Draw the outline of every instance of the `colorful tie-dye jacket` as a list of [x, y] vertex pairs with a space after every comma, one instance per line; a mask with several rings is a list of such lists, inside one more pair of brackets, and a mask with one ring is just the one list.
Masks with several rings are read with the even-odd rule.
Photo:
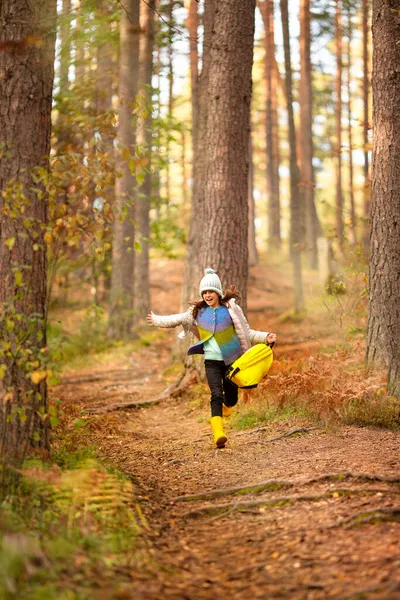
[[[225, 304], [231, 318], [234, 329], [239, 341], [241, 349], [241, 355], [252, 346], [258, 343], [266, 343], [266, 339], [269, 333], [258, 331], [251, 329], [249, 324], [240, 306], [236, 304], [235, 300], [231, 299]], [[184, 330], [177, 337], [186, 337], [190, 331], [194, 332], [197, 337], [200, 337], [200, 343], [205, 343], [201, 338], [200, 333], [193, 317], [193, 307], [190, 307], [186, 312], [172, 315], [164, 316], [156, 315], [152, 312], [153, 322], [155, 326], [167, 328], [173, 328], [182, 325]]]
[[208, 306], [199, 311], [196, 320], [197, 329], [201, 340], [188, 349], [188, 354], [204, 354], [203, 343], [214, 337], [220, 349], [225, 364], [229, 365], [242, 355], [242, 351], [238, 336], [233, 325], [233, 322], [226, 306], [220, 306], [215, 309]]

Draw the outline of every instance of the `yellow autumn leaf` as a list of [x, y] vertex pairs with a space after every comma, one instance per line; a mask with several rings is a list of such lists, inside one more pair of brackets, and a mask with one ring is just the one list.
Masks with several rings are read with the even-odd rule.
[[36, 371], [32, 372], [30, 376], [32, 381], [35, 385], [39, 384], [41, 381], [47, 377], [47, 371], [45, 370], [41, 370], [43, 371]]
[[22, 271], [17, 270], [15, 273], [15, 282], [17, 287], [21, 287], [23, 284], [23, 276], [21, 272]]
[[6, 240], [4, 244], [8, 247], [10, 251], [11, 251], [15, 243], [15, 239], [16, 238], [12, 237]]
[[52, 236], [51, 232], [46, 232], [44, 235], [44, 241], [48, 244], [50, 244], [52, 240]]

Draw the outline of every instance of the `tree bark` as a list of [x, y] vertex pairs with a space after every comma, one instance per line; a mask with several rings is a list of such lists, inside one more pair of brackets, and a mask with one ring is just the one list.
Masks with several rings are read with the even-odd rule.
[[313, 164], [313, 152], [312, 111], [312, 72], [311, 57], [310, 0], [301, 0], [300, 5], [300, 81], [299, 95], [301, 128], [299, 128], [300, 132], [301, 160], [301, 183], [304, 193], [305, 226], [306, 244], [309, 267], [315, 270], [318, 266], [317, 236], [318, 232], [318, 219], [316, 215], [314, 194], [315, 182]]
[[224, 286], [236, 284], [241, 294], [241, 306], [246, 310], [247, 297], [248, 255], [247, 239], [248, 231], [248, 206], [247, 202], [251, 87], [251, 75], [253, 56], [255, 0], [219, 0], [216, 7], [211, 39], [209, 82], [207, 100], [207, 149], [205, 171], [204, 231], [198, 260], [202, 268], [210, 266], [217, 271]]
[[342, 250], [344, 242], [343, 202], [342, 179], [342, 86], [342, 0], [336, 0], [335, 17], [336, 58], [336, 150], [336, 228], [336, 232], [339, 246]]
[[347, 9], [348, 29], [347, 75], [347, 98], [348, 126], [349, 159], [349, 170], [348, 174], [349, 178], [349, 189], [350, 211], [350, 229], [349, 233], [350, 241], [353, 246], [357, 243], [356, 224], [356, 214], [355, 205], [354, 184], [353, 151], [352, 111], [351, 73], [352, 59], [352, 51], [351, 47], [352, 41], [352, 23], [351, 6], [349, 2]]
[[56, 0], [36, 0], [29, 3], [24, 0], [2, 0], [0, 7], [0, 40], [3, 47], [0, 53], [0, 137], [2, 144], [2, 154], [0, 166], [0, 326], [1, 333], [0, 348], [0, 454], [7, 463], [20, 464], [28, 449], [39, 448], [44, 451], [49, 451], [49, 426], [47, 396], [45, 354], [42, 350], [46, 347], [46, 247], [43, 237], [46, 230], [48, 201], [46, 189], [34, 179], [33, 172], [39, 167], [47, 171], [49, 166], [56, 16]]
[[271, 249], [279, 249], [281, 244], [280, 211], [279, 166], [279, 150], [277, 104], [277, 99], [276, 95], [277, 89], [274, 31], [274, 9], [273, 0], [265, 0], [259, 5], [263, 20], [265, 33], [264, 38], [265, 55], [264, 62], [264, 70], [266, 86], [266, 153], [267, 175], [268, 205], [268, 242]]
[[123, 0], [121, 11], [120, 36], [120, 73], [118, 126], [117, 139], [118, 143], [116, 161], [115, 206], [114, 234], [112, 256], [112, 274], [110, 300], [109, 331], [110, 337], [120, 338], [129, 336], [133, 323], [134, 295], [134, 209], [133, 205], [135, 178], [131, 171], [135, 153], [135, 130], [132, 123], [134, 104], [137, 90], [139, 63], [139, 34], [140, 30], [139, 13], [140, 0]]
[[363, 225], [363, 236], [364, 253], [367, 255], [369, 251], [370, 229], [370, 199], [371, 191], [369, 171], [369, 0], [362, 0], [362, 20], [363, 36], [362, 40], [363, 50], [363, 135], [364, 157], [363, 167], [364, 181], [364, 195], [363, 210], [364, 214]]
[[198, 144], [198, 132], [199, 110], [199, 80], [198, 57], [198, 21], [197, 0], [188, 0], [188, 11], [187, 26], [189, 34], [189, 45], [190, 67], [191, 89], [192, 121], [192, 153], [193, 171], [194, 171], [197, 160], [196, 152]]
[[63, 0], [62, 5], [61, 21], [60, 26], [60, 48], [59, 71], [59, 92], [61, 100], [58, 104], [58, 114], [59, 124], [58, 145], [57, 152], [61, 154], [66, 151], [70, 138], [70, 127], [67, 122], [66, 110], [69, 105], [63, 101], [63, 96], [68, 94], [69, 82], [69, 71], [71, 56], [70, 18], [71, 6], [71, 0]]
[[[168, 39], [167, 43], [168, 59], [168, 129], [171, 130], [173, 126], [173, 119], [174, 97], [173, 93], [174, 79], [173, 41], [174, 11], [174, 0], [169, 0], [167, 17], [168, 21]], [[165, 154], [166, 174], [165, 187], [166, 199], [165, 197], [167, 216], [169, 216], [171, 199], [171, 180], [170, 157], [170, 131], [166, 132]]]
[[203, 273], [203, 268], [199, 261], [199, 251], [205, 225], [204, 216], [207, 153], [208, 149], [207, 130], [207, 123], [209, 111], [208, 104], [208, 93], [211, 53], [212, 33], [215, 10], [215, 0], [206, 0], [204, 9], [203, 22], [204, 33], [203, 38], [202, 68], [199, 80], [199, 111], [197, 141], [194, 154], [195, 158], [193, 165], [193, 186], [191, 211], [188, 240], [184, 268], [184, 279], [181, 300], [182, 308], [186, 308], [189, 300], [195, 300], [198, 296], [198, 286]]
[[85, 0], [78, 0], [76, 7], [76, 11], [75, 30], [74, 34], [75, 40], [75, 82], [83, 86], [85, 75], [85, 26], [86, 22], [85, 15]]
[[144, 180], [138, 188], [135, 205], [135, 219], [137, 230], [137, 238], [141, 245], [141, 251], [135, 255], [135, 320], [137, 324], [144, 324], [146, 316], [150, 309], [149, 253], [150, 221], [149, 217], [152, 189], [152, 180], [150, 168], [151, 162], [152, 136], [152, 87], [154, 36], [154, 26], [155, 0], [149, 0], [147, 5], [142, 5], [140, 51], [139, 91], [142, 110], [138, 120], [137, 139], [138, 149], [146, 161], [145, 165]]
[[373, 124], [374, 134], [372, 166], [371, 223], [369, 293], [369, 310], [367, 344], [367, 362], [379, 361], [384, 363], [388, 370], [388, 385], [390, 393], [400, 399], [400, 309], [399, 305], [400, 291], [400, 166], [398, 157], [400, 152], [400, 45], [394, 41], [400, 39], [400, 14], [395, 10], [392, 0], [373, 0], [373, 44], [374, 48], [372, 84], [373, 98]]
[[249, 162], [248, 185], [248, 213], [249, 217], [248, 230], [248, 261], [249, 267], [254, 266], [258, 264], [258, 254], [256, 241], [255, 218], [255, 203], [253, 190], [254, 188], [254, 174], [253, 153], [253, 149], [251, 129], [250, 128], [249, 143]]
[[300, 180], [300, 175], [297, 163], [296, 148], [296, 135], [293, 110], [293, 102], [290, 40], [288, 14], [288, 4], [287, 0], [280, 0], [285, 61], [285, 77], [287, 104], [288, 120], [288, 131], [290, 158], [290, 222], [291, 226], [290, 243], [290, 253], [293, 266], [294, 295], [294, 309], [296, 313], [302, 312], [304, 303], [303, 294], [301, 254], [301, 213], [299, 184]]

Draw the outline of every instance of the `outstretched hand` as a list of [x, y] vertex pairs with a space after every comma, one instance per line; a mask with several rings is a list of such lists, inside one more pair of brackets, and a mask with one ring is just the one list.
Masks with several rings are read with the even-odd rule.
[[148, 314], [146, 318], [148, 326], [154, 326], [154, 322], [153, 319], [152, 314]]
[[268, 344], [275, 343], [277, 338], [276, 334], [274, 333], [269, 333], [266, 339], [266, 340]]

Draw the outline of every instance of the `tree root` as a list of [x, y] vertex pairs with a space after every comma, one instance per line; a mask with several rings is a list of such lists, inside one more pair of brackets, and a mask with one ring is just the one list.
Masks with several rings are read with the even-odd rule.
[[157, 404], [168, 398], [178, 396], [183, 391], [192, 385], [198, 378], [197, 372], [193, 369], [189, 369], [186, 373], [184, 372], [180, 375], [176, 381], [170, 385], [156, 397], [151, 399], [106, 405], [98, 408], [89, 408], [83, 411], [86, 413], [95, 414], [102, 414], [118, 410], [123, 410], [133, 408], [139, 408]]
[[96, 408], [90, 408], [83, 410], [83, 413], [88, 414], [103, 414], [115, 411], [128, 409], [145, 407], [159, 403], [163, 399], [159, 397], [151, 400], [145, 400], [116, 403], [103, 406]]
[[[319, 429], [317, 426], [312, 428], [295, 428], [279, 436], [266, 440], [255, 441], [251, 441], [247, 443], [248, 445], [259, 444], [265, 444], [277, 441], [286, 438], [290, 437], [297, 434], [306, 433]], [[253, 433], [266, 428], [263, 427], [251, 430], [247, 433]]]
[[178, 502], [182, 501], [186, 502], [210, 499], [231, 495], [240, 495], [255, 494], [267, 491], [277, 491], [283, 488], [298, 487], [326, 481], [338, 481], [353, 480], [363, 482], [377, 481], [398, 484], [400, 484], [400, 476], [385, 476], [376, 474], [360, 473], [353, 473], [349, 471], [339, 473], [330, 473], [321, 475], [307, 479], [293, 481], [277, 479], [272, 479], [256, 484], [249, 484], [244, 486], [231, 488], [219, 489], [208, 492], [190, 495], [178, 496], [172, 500]]
[[342, 527], [348, 529], [354, 526], [362, 525], [372, 523], [387, 521], [400, 522], [400, 507], [395, 507], [389, 508], [383, 507], [366, 511], [361, 511], [349, 517], [340, 520], [334, 524], [327, 527], [327, 529]]
[[244, 501], [239, 501], [221, 504], [210, 505], [189, 511], [182, 514], [182, 518], [195, 518], [204, 515], [223, 515], [224, 513], [237, 511], [244, 512], [250, 509], [258, 507], [270, 506], [270, 507], [291, 505], [297, 502], [315, 502], [333, 497], [341, 496], [364, 495], [382, 493], [388, 492], [388, 490], [374, 488], [370, 489], [337, 488], [321, 494], [308, 495], [285, 496], [269, 499], [252, 500]]

